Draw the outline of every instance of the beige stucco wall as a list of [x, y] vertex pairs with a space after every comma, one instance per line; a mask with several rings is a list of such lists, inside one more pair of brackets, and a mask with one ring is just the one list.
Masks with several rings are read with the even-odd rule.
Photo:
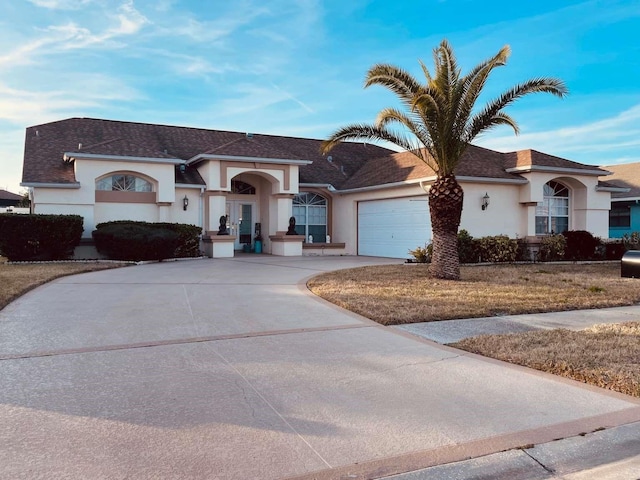
[[[570, 230], [586, 230], [597, 236], [608, 237], [608, 211], [610, 207], [610, 193], [596, 191], [597, 178], [587, 175], [567, 177], [556, 174], [535, 172], [526, 176], [529, 184], [515, 184], [467, 182], [460, 182], [464, 192], [464, 201], [460, 229], [465, 229], [474, 237], [504, 234], [512, 238], [522, 238], [535, 235], [535, 203], [543, 201], [543, 185], [551, 180], [559, 181], [570, 188]], [[347, 254], [357, 254], [357, 202], [364, 201], [397, 198], [427, 196], [418, 183], [381, 190], [372, 190], [333, 194], [333, 210], [332, 241], [345, 243]], [[490, 198], [490, 205], [484, 212], [481, 207], [482, 199], [486, 192]]]

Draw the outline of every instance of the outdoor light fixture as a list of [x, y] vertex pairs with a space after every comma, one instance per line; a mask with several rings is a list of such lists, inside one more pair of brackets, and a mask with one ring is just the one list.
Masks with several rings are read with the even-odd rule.
[[486, 194], [482, 197], [482, 200], [481, 207], [483, 211], [487, 209], [489, 205], [490, 201], [490, 197], [489, 197], [488, 193], [484, 193]]
[[182, 164], [180, 164], [179, 168], [181, 173], [185, 173], [186, 169], [186, 167], [184, 163]]
[[183, 210], [185, 210], [186, 211], [189, 204], [189, 200], [186, 194], [183, 199]]

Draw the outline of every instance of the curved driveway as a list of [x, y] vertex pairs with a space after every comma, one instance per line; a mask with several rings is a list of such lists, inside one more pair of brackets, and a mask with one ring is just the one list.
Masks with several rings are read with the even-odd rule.
[[322, 271], [396, 261], [358, 257], [279, 257], [247, 255], [235, 258], [152, 264], [67, 277], [36, 289], [0, 311], [0, 478], [299, 478], [373, 478], [567, 436], [640, 419], [640, 403], [628, 397], [457, 351], [378, 325], [319, 300], [306, 291], [303, 280]]

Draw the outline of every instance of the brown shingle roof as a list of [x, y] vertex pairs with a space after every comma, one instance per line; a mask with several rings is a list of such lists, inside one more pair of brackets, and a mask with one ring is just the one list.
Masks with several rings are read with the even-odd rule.
[[15, 194], [6, 190], [2, 189], [0, 189], [0, 200], [20, 201], [24, 198], [21, 195]]
[[[374, 159], [366, 163], [342, 188], [348, 189], [359, 188], [390, 183], [394, 183], [434, 176], [435, 172], [417, 157], [409, 152], [401, 152]], [[504, 163], [504, 154], [491, 150], [473, 145], [469, 145], [462, 157], [455, 173], [459, 177], [489, 178], [515, 180], [523, 178], [517, 175], [506, 173]]]
[[632, 163], [607, 166], [603, 167], [603, 168], [613, 173], [612, 175], [607, 177], [607, 182], [616, 186], [630, 189], [628, 193], [614, 192], [611, 193], [612, 198], [640, 198], [640, 162]]
[[526, 168], [532, 166], [582, 170], [601, 171], [602, 175], [606, 175], [606, 171], [592, 165], [587, 165], [533, 150], [529, 149], [504, 154], [505, 156], [505, 169], [522, 167]]
[[[352, 142], [339, 143], [326, 157], [320, 153], [321, 140], [257, 134], [249, 135], [244, 133], [184, 127], [84, 118], [72, 118], [31, 127], [26, 130], [23, 183], [76, 183], [72, 163], [62, 161], [66, 152], [80, 152], [89, 154], [188, 160], [205, 153], [241, 157], [301, 160], [310, 160], [312, 164], [300, 167], [300, 184], [331, 184], [337, 189], [350, 189], [399, 182], [433, 176], [434, 172], [409, 152], [397, 153], [379, 146]], [[526, 150], [504, 154], [470, 144], [461, 160], [455, 175], [482, 178], [507, 179], [521, 179], [518, 175], [505, 171], [510, 168], [534, 165], [578, 170], [605, 171], [533, 150]], [[204, 185], [204, 181], [192, 166], [183, 173], [176, 169], [176, 182], [181, 183]]]
[[[369, 158], [389, 154], [389, 150], [379, 146], [356, 143], [339, 144], [331, 153], [332, 164], [319, 152], [321, 140], [255, 134], [250, 138], [244, 133], [150, 124], [83, 118], [72, 118], [46, 124], [30, 127], [26, 130], [23, 176], [23, 183], [76, 183], [72, 164], [63, 162], [63, 153], [74, 152], [137, 157], [190, 159], [202, 153], [217, 153], [221, 155], [300, 160], [311, 160], [314, 164], [300, 167], [300, 183], [329, 183], [337, 188]], [[201, 184], [202, 179], [198, 177], [196, 184]], [[183, 181], [192, 178], [188, 175]]]

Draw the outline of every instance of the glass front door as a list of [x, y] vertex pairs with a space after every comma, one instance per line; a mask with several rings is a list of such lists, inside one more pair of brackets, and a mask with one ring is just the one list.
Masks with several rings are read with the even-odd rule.
[[235, 250], [242, 250], [245, 244], [251, 245], [253, 242], [253, 226], [255, 222], [254, 213], [256, 204], [239, 201], [230, 201], [226, 203], [227, 215], [227, 227], [230, 234], [236, 236], [234, 246]]

